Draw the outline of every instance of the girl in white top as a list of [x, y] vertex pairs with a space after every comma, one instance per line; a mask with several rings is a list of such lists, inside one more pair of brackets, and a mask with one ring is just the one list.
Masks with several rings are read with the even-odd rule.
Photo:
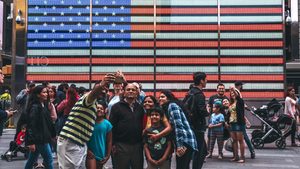
[[291, 135], [291, 139], [292, 145], [290, 146], [297, 146], [297, 144], [295, 142], [296, 126], [297, 120], [296, 120], [297, 115], [296, 104], [298, 100], [298, 99], [295, 95], [295, 89], [292, 87], [288, 87], [286, 95], [285, 104], [285, 106], [284, 113], [289, 116], [293, 118], [294, 120], [294, 122], [292, 126]]

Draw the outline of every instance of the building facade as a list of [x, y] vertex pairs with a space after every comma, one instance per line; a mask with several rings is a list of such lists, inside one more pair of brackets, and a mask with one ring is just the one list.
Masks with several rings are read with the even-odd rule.
[[[91, 87], [92, 83], [100, 79], [106, 73], [122, 70], [129, 81], [137, 81], [142, 83], [144, 90], [149, 92], [172, 88], [178, 97], [183, 97], [192, 80], [192, 72], [202, 71], [207, 73], [209, 82], [206, 90], [207, 96], [214, 94], [218, 82], [222, 82], [228, 87], [238, 80], [245, 82], [243, 96], [248, 99], [258, 99], [283, 98], [286, 84], [286, 68], [287, 44], [286, 35], [289, 28], [286, 23], [287, 11], [291, 6], [291, 1], [277, 0], [196, 0], [145, 0], [141, 1], [133, 0], [38, 0], [16, 1], [15, 16], [20, 15], [21, 23], [15, 23], [17, 34], [16, 46], [25, 46], [19, 51], [23, 52], [24, 59], [20, 58], [14, 61], [21, 67], [24, 62], [26, 75], [24, 79], [38, 82], [47, 81], [56, 84], [63, 82], [75, 83], [79, 86]], [[17, 35], [23, 35], [23, 39]]]

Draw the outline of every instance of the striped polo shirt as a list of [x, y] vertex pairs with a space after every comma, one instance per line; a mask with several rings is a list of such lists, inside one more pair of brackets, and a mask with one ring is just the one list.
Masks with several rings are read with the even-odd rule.
[[82, 146], [86, 145], [84, 144], [89, 141], [92, 135], [94, 128], [96, 116], [96, 105], [94, 101], [91, 105], [87, 103], [87, 95], [84, 95], [78, 100], [72, 109], [60, 133], [60, 137], [68, 139], [81, 146]]

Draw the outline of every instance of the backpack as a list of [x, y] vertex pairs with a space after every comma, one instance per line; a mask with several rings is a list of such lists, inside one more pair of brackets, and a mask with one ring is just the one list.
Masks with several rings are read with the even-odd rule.
[[194, 126], [194, 120], [197, 119], [193, 116], [195, 116], [194, 112], [196, 111], [195, 106], [195, 96], [201, 92], [192, 93], [188, 92], [186, 96], [185, 97], [182, 102], [184, 109], [185, 110], [183, 110], [186, 117], [188, 121], [191, 126]]

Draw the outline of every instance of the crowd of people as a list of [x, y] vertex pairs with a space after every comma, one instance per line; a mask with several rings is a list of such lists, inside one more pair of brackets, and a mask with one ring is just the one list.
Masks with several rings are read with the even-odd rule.
[[[63, 83], [57, 88], [48, 83], [36, 85], [32, 82], [27, 83], [26, 88], [19, 93], [16, 100], [20, 107], [21, 115], [17, 125], [15, 139], [20, 141], [20, 135], [30, 151], [25, 167], [27, 169], [42, 165], [48, 169], [53, 169], [53, 156], [57, 155], [59, 168], [64, 169], [76, 169], [83, 168], [94, 169], [102, 168], [110, 158], [115, 169], [142, 169], [145, 157], [148, 169], [170, 169], [172, 153], [176, 155], [176, 169], [187, 169], [191, 167], [195, 169], [200, 169], [207, 158], [212, 158], [216, 141], [218, 146], [218, 159], [223, 160], [223, 149], [224, 141], [231, 137], [233, 151], [232, 162], [245, 163], [245, 141], [249, 149], [251, 158], [255, 158], [254, 148], [246, 133], [246, 128], [251, 126], [245, 115], [245, 110], [249, 110], [243, 99], [241, 91], [244, 84], [240, 81], [236, 81], [234, 86], [229, 87], [229, 98], [225, 94], [225, 84], [219, 83], [217, 87], [217, 93], [209, 98], [207, 103], [203, 90], [206, 86], [207, 81], [206, 74], [202, 72], [194, 72], [193, 77], [193, 83], [183, 100], [178, 100], [170, 90], [161, 90], [158, 98], [144, 93], [140, 83], [128, 83], [122, 72], [118, 71], [114, 74], [106, 74], [100, 82], [96, 83], [91, 91]], [[296, 120], [298, 116], [297, 105], [299, 101], [295, 95], [295, 90], [288, 88], [285, 103], [285, 112]], [[1, 111], [1, 118], [7, 118], [14, 114], [10, 111]], [[295, 138], [296, 126], [294, 124], [292, 135], [292, 146], [296, 146]], [[44, 160], [42, 164], [36, 163], [40, 154]], [[108, 91], [111, 83], [113, 87], [113, 92]], [[3, 84], [3, 74], [0, 79]]]

